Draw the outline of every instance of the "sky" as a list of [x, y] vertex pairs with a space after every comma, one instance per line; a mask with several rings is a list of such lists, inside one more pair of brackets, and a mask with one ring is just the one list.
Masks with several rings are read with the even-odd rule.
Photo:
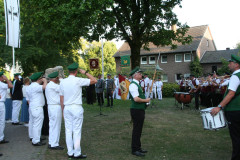
[[[203, 25], [209, 25], [210, 30], [212, 34], [217, 50], [224, 50], [227, 48], [234, 49], [237, 43], [240, 43], [240, 0], [183, 0], [181, 4], [183, 8], [175, 7], [174, 12], [176, 13], [179, 20], [182, 24], [187, 23], [187, 25], [191, 27]], [[121, 46], [124, 41], [118, 41], [120, 42], [116, 42], [118, 50]]]

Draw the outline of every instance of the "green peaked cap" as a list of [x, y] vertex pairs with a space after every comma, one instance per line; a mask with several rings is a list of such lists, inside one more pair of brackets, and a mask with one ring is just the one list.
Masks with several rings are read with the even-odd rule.
[[54, 72], [48, 75], [49, 78], [54, 78], [58, 77], [59, 73], [57, 70], [56, 72]]
[[143, 72], [142, 69], [141, 71], [139, 67], [137, 67], [135, 68], [131, 71], [129, 75], [131, 76], [137, 72]]
[[20, 73], [16, 73], [15, 72], [14, 77], [22, 74]]
[[78, 69], [79, 66], [78, 63], [73, 63], [67, 67], [69, 71], [73, 71], [77, 69]]
[[33, 73], [29, 78], [33, 81], [35, 81], [39, 79], [43, 74], [43, 72], [35, 72], [37, 73]]
[[240, 64], [240, 57], [236, 55], [232, 54], [231, 55], [231, 60], [230, 58], [229, 62], [234, 62]]

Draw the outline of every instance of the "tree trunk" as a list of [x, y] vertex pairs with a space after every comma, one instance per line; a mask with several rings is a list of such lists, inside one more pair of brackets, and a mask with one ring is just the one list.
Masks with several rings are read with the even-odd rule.
[[137, 45], [136, 43], [133, 43], [133, 45], [130, 45], [131, 51], [131, 69], [133, 69], [138, 66], [140, 67], [140, 55], [141, 45]]

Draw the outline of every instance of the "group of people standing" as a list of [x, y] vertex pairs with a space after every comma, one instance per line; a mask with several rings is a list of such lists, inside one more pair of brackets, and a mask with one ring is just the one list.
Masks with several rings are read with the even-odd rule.
[[[8, 88], [11, 88], [10, 92], [11, 94], [13, 107], [12, 122], [13, 125], [20, 125], [18, 118], [21, 105], [29, 105], [26, 110], [28, 111], [29, 115], [28, 133], [33, 146], [40, 146], [45, 145], [44, 138], [41, 138], [42, 126], [43, 128], [44, 112], [43, 108], [46, 102], [48, 106], [47, 108], [48, 112], [47, 116], [49, 119], [49, 130], [48, 149], [59, 150], [65, 149], [59, 145], [62, 117], [64, 117], [67, 149], [68, 158], [75, 158], [80, 159], [88, 157], [82, 154], [80, 145], [81, 137], [81, 133], [83, 118], [82, 97], [82, 87], [85, 86], [93, 85], [98, 82], [93, 76], [84, 70], [78, 68], [78, 63], [74, 63], [68, 66], [69, 73], [69, 77], [60, 80], [58, 71], [50, 74], [45, 79], [43, 76], [43, 72], [39, 72], [33, 73], [30, 77], [23, 80], [19, 73], [15, 74], [13, 83], [4, 76], [4, 72], [0, 72], [0, 118], [0, 144], [9, 142], [4, 138], [5, 118], [5, 103]], [[89, 78], [79, 78], [75, 76], [79, 73], [87, 76]], [[26, 109], [22, 106], [22, 112]], [[26, 85], [22, 86], [24, 81]], [[18, 96], [14, 94], [18, 92]]]
[[196, 78], [194, 75], [190, 75], [190, 79], [182, 77], [182, 78], [178, 83], [180, 88], [180, 92], [187, 92], [194, 93], [195, 101], [195, 105], [196, 109], [199, 109], [200, 104], [204, 106], [209, 107], [215, 106], [221, 102], [223, 98], [223, 96], [227, 88], [228, 83], [230, 78], [229, 74], [220, 77], [214, 72], [213, 74], [209, 74], [205, 77]]

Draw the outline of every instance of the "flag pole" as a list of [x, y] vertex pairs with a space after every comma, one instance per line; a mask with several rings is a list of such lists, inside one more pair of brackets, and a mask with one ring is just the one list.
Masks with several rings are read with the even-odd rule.
[[12, 17], [11, 22], [12, 20], [12, 27], [13, 25], [12, 30], [13, 44], [12, 48], [13, 60], [13, 67], [12, 65], [13, 71], [13, 75], [15, 72], [15, 51], [14, 47], [15, 43], [14, 38], [14, 14], [13, 16], [14, 7], [12, 7], [12, 13], [11, 11]]
[[103, 46], [103, 38], [101, 38], [102, 52], [102, 79], [104, 79], [104, 59]]

